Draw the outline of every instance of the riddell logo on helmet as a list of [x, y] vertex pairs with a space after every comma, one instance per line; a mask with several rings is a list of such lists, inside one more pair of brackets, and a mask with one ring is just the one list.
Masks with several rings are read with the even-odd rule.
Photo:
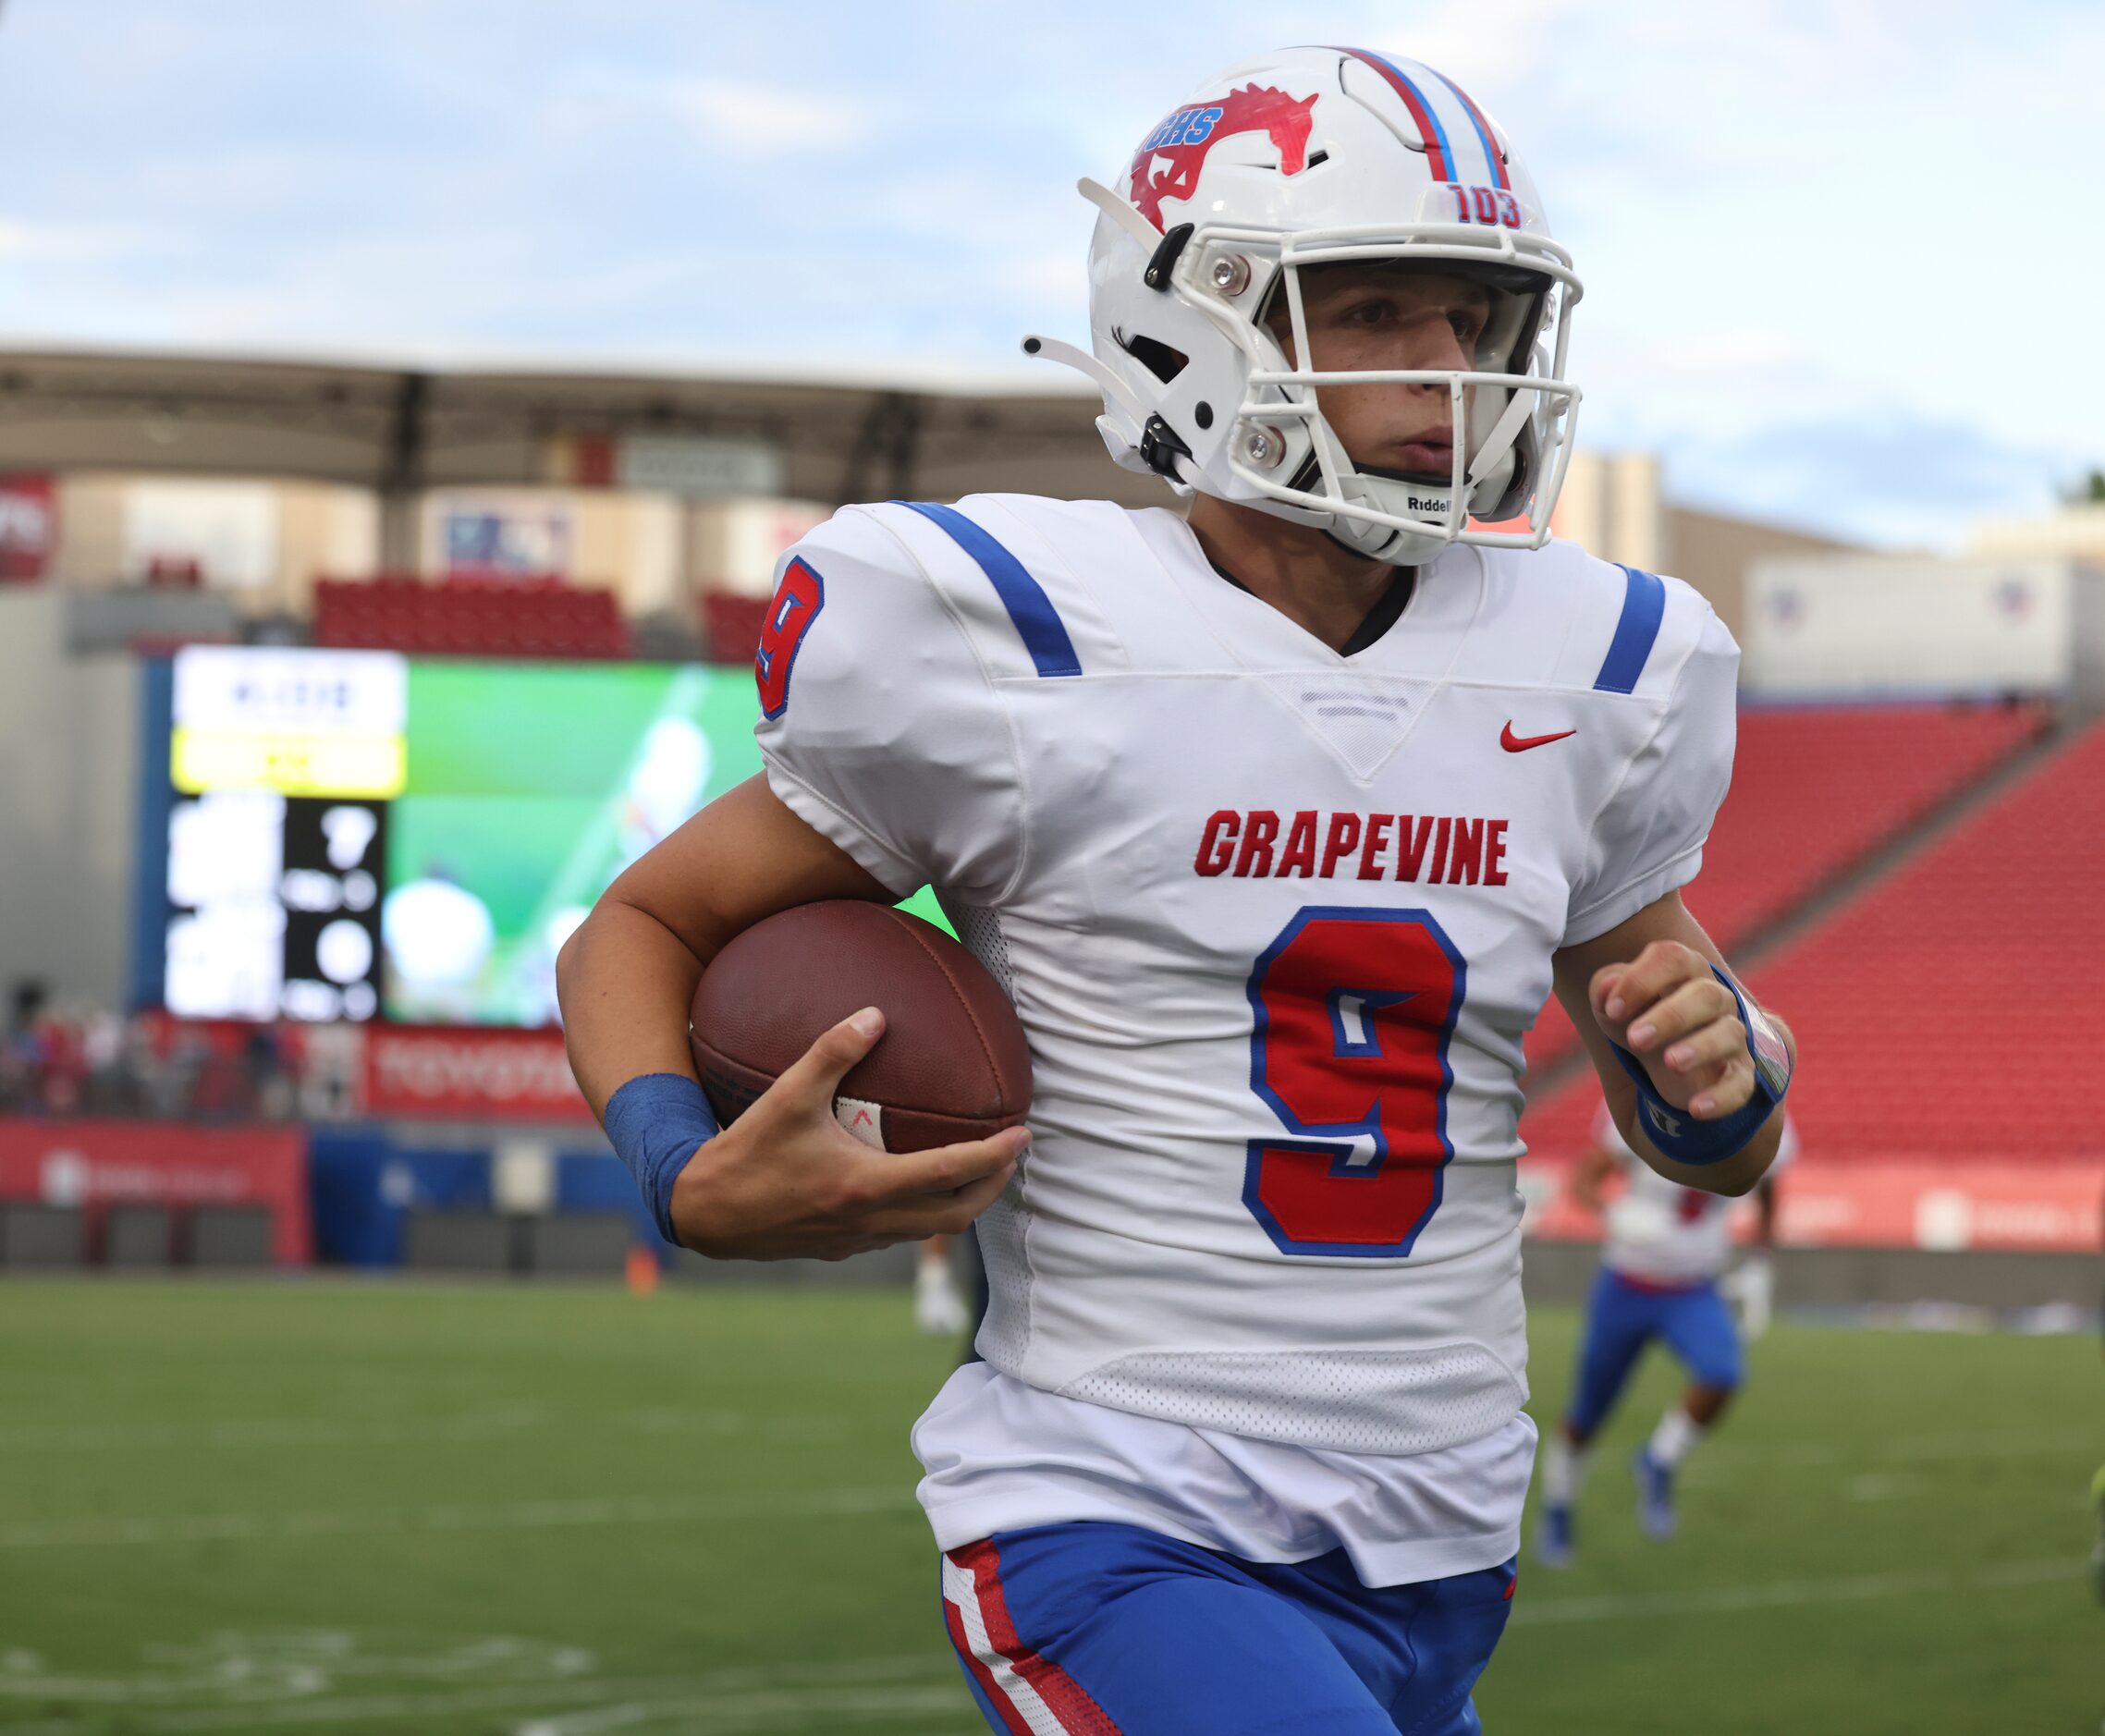
[[1190, 200], [1208, 152], [1223, 138], [1244, 132], [1267, 131], [1280, 155], [1279, 172], [1290, 177], [1304, 170], [1316, 94], [1296, 100], [1275, 87], [1259, 88], [1253, 83], [1217, 101], [1182, 107], [1162, 122], [1137, 151], [1132, 162], [1129, 198], [1157, 230], [1165, 228], [1160, 206], [1165, 199]]
[[1449, 499], [1438, 497], [1422, 497], [1413, 495], [1408, 497], [1407, 510], [1421, 513], [1447, 513], [1451, 506]]

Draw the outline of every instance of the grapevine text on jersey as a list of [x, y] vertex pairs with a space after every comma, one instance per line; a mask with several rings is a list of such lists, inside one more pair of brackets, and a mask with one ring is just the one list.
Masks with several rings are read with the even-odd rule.
[[1300, 811], [1284, 816], [1271, 810], [1220, 810], [1207, 818], [1193, 863], [1201, 876], [1340, 878], [1502, 886], [1509, 881], [1504, 866], [1510, 821], [1499, 818]]

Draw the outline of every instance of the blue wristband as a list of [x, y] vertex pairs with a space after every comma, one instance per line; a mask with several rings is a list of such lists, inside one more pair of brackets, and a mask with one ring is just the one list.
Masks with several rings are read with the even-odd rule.
[[1732, 996], [1748, 1036], [1755, 1084], [1749, 1102], [1731, 1116], [1705, 1121], [1667, 1103], [1658, 1093], [1641, 1061], [1619, 1045], [1612, 1045], [1617, 1059], [1637, 1088], [1637, 1121], [1648, 1141], [1662, 1155], [1683, 1164], [1699, 1167], [1723, 1162], [1744, 1149], [1781, 1102], [1790, 1083], [1790, 1054], [1766, 1020], [1752, 1009], [1732, 979], [1713, 963], [1712, 972]]
[[720, 1131], [703, 1087], [691, 1077], [674, 1073], [653, 1073], [629, 1080], [608, 1100], [604, 1124], [616, 1154], [630, 1172], [663, 1239], [677, 1245], [669, 1214], [674, 1181], [700, 1145]]

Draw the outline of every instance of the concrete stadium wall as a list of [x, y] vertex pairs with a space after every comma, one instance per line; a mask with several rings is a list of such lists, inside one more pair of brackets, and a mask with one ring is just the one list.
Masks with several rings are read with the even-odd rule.
[[[1777, 1254], [1777, 1305], [1781, 1309], [1944, 1303], [1997, 1311], [2063, 1305], [2094, 1310], [2105, 1296], [2105, 1257], [2093, 1253], [2030, 1253], [1993, 1251], [1951, 1253], [1877, 1248], [1785, 1249]], [[1524, 1251], [1524, 1284], [1530, 1302], [1568, 1305], [1584, 1300], [1598, 1269], [1598, 1248], [1587, 1243], [1529, 1241]]]
[[1741, 679], [1745, 691], [1779, 698], [2065, 691], [2074, 685], [2075, 671], [2075, 567], [2069, 561], [1987, 561], [1842, 556], [1757, 559], [1748, 573]]
[[67, 595], [53, 586], [15, 594], [0, 592], [0, 988], [24, 976], [44, 979], [59, 1001], [117, 1009], [126, 1000], [132, 922], [142, 683], [140, 662], [127, 651], [67, 654]]

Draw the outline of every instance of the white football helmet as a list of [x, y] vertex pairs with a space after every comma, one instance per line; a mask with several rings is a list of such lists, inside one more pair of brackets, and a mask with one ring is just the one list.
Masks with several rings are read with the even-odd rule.
[[[1572, 309], [1583, 291], [1567, 252], [1550, 238], [1532, 180], [1499, 128], [1450, 80], [1422, 64], [1360, 49], [1303, 47], [1244, 62], [1206, 81], [1144, 140], [1115, 189], [1083, 179], [1080, 189], [1101, 209], [1090, 257], [1093, 354], [1039, 336], [1025, 339], [1025, 351], [1080, 368], [1105, 394], [1098, 427], [1116, 462], [1165, 476], [1180, 493], [1203, 492], [1319, 528], [1370, 561], [1417, 561], [1449, 542], [1533, 547], [1542, 544], [1569, 458], [1579, 390], [1562, 378]], [[1398, 261], [1482, 282], [1492, 302], [1473, 370], [1320, 373], [1311, 369], [1300, 272], [1334, 262]], [[1317, 408], [1317, 385], [1385, 383], [1445, 385], [1458, 432], [1450, 475], [1414, 475], [1356, 467]], [[1294, 340], [1291, 360], [1268, 323], [1283, 305]], [[1482, 528], [1525, 516], [1526, 530]]]

